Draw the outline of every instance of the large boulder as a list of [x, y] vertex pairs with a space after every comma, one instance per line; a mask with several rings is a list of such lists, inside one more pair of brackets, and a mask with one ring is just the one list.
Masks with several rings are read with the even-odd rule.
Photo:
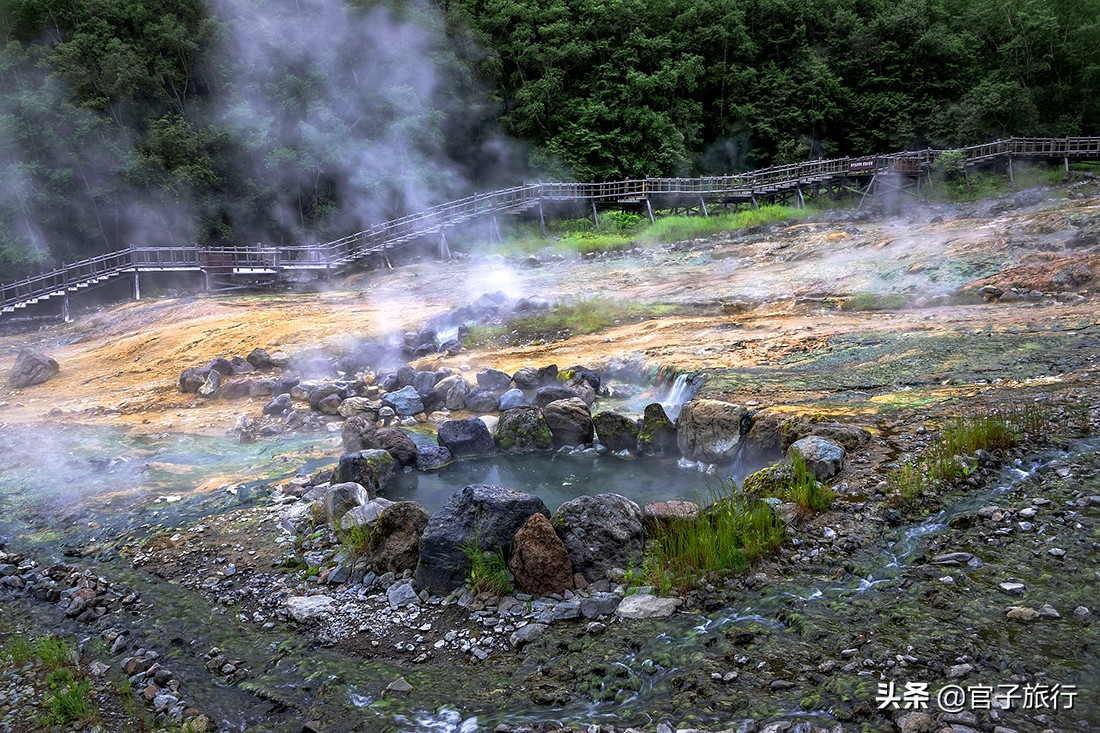
[[500, 416], [494, 437], [497, 446], [503, 451], [514, 453], [525, 453], [552, 449], [553, 445], [552, 433], [541, 410], [532, 406], [523, 406], [506, 411]]
[[505, 372], [495, 369], [485, 369], [478, 372], [476, 376], [477, 382], [480, 388], [499, 393], [506, 391], [510, 386], [513, 378]]
[[697, 399], [684, 404], [677, 421], [678, 447], [685, 458], [710, 463], [727, 463], [733, 460], [741, 447], [741, 438], [751, 427], [751, 420], [746, 409], [738, 405], [717, 400]]
[[871, 433], [866, 429], [853, 424], [832, 422], [793, 421], [783, 426], [780, 448], [785, 451], [795, 442], [800, 439], [811, 436], [821, 437], [841, 446], [848, 453], [868, 444], [871, 439]]
[[498, 403], [498, 408], [501, 412], [525, 405], [527, 403], [527, 399], [523, 392], [519, 389], [511, 389], [502, 394]]
[[382, 404], [392, 407], [397, 415], [404, 417], [412, 416], [424, 412], [424, 406], [421, 398], [415, 387], [410, 385], [393, 392], [386, 393], [382, 398]]
[[534, 402], [535, 405], [541, 408], [555, 401], [577, 397], [576, 392], [570, 388], [557, 384], [542, 386], [536, 392]]
[[283, 393], [275, 397], [264, 406], [263, 411], [263, 415], [282, 416], [289, 412], [293, 408], [292, 400], [289, 394]]
[[416, 465], [418, 454], [417, 446], [407, 433], [397, 428], [380, 428], [371, 433], [368, 447], [384, 450], [390, 453], [400, 467]]
[[599, 441], [601, 443], [613, 451], [627, 450], [632, 452], [636, 450], [639, 428], [636, 422], [624, 416], [614, 412], [605, 411], [596, 414], [592, 418], [595, 434]]
[[512, 555], [508, 565], [518, 590], [537, 596], [546, 596], [556, 593], [560, 594], [573, 587], [573, 569], [563, 542], [557, 535], [548, 518], [542, 514], [533, 514], [514, 535]]
[[566, 377], [570, 380], [576, 379], [580, 379], [588, 383], [594, 391], [598, 391], [601, 386], [601, 376], [595, 371], [586, 367], [577, 365], [563, 371], [558, 378]]
[[[374, 435], [377, 429], [373, 420], [364, 415], [354, 415], [345, 420], [342, 426], [341, 433], [343, 448], [345, 453], [351, 453], [373, 447]], [[289, 396], [287, 402], [289, 403]]]
[[338, 414], [346, 418], [351, 418], [357, 416], [362, 416], [372, 423], [378, 419], [378, 412], [381, 408], [381, 402], [377, 400], [372, 400], [364, 397], [354, 396], [341, 401], [338, 408]]
[[377, 449], [368, 449], [345, 454], [340, 457], [335, 476], [335, 482], [354, 482], [360, 484], [367, 492], [369, 500], [375, 498], [386, 485], [393, 473], [395, 462], [394, 457], [385, 450]]
[[539, 371], [532, 367], [523, 367], [515, 372], [512, 376], [512, 381], [518, 389], [531, 391], [536, 389], [540, 386]]
[[556, 384], [558, 380], [558, 367], [554, 364], [550, 364], [537, 369], [539, 384], [543, 386], [547, 386]]
[[416, 468], [422, 471], [426, 471], [438, 469], [452, 461], [452, 456], [450, 452], [446, 447], [440, 446], [426, 446], [422, 445], [418, 447], [418, 454], [416, 464]]
[[354, 508], [364, 505], [373, 498], [361, 484], [354, 482], [341, 482], [329, 486], [325, 491], [323, 499], [327, 518], [334, 527], [339, 527], [339, 521], [345, 514]]
[[492, 390], [484, 389], [478, 389], [469, 393], [466, 397], [466, 406], [469, 411], [476, 413], [487, 413], [497, 411], [499, 405], [500, 393]]
[[204, 383], [197, 389], [198, 396], [210, 398], [217, 395], [221, 387], [223, 376], [218, 370], [210, 369], [207, 373]]
[[507, 558], [510, 554], [513, 537], [533, 513], [550, 514], [538, 497], [497, 486], [474, 484], [456, 492], [431, 518], [420, 541], [416, 579], [419, 585], [433, 593], [446, 594], [464, 584], [471, 568], [463, 548], [475, 545], [483, 550], [493, 552], [503, 549]]
[[621, 495], [608, 493], [591, 496], [582, 496], [562, 504], [554, 516], [553, 523], [567, 550], [575, 572], [581, 572], [590, 583], [605, 579], [608, 571], [614, 568], [625, 569], [632, 565], [638, 567], [642, 566], [644, 545], [643, 512], [637, 504]]
[[[190, 367], [183, 370], [179, 378], [179, 388], [182, 393], [197, 393], [206, 381], [208, 370], [200, 367]], [[13, 369], [13, 377], [15, 373]], [[11, 383], [16, 386], [14, 382]]]
[[796, 457], [801, 457], [810, 473], [819, 480], [824, 481], [832, 478], [838, 474], [843, 467], [845, 451], [841, 445], [820, 436], [808, 436], [792, 443], [787, 450], [787, 457], [792, 460]]
[[270, 369], [275, 366], [268, 351], [261, 348], [254, 348], [246, 358], [247, 362], [255, 368], [259, 370]]
[[378, 573], [392, 572], [396, 574], [415, 570], [419, 559], [419, 543], [430, 518], [428, 512], [419, 504], [410, 500], [396, 503], [383, 510], [371, 531], [367, 549], [367, 560]]
[[559, 400], [549, 403], [543, 410], [543, 414], [552, 434], [555, 447], [567, 445], [580, 445], [592, 442], [594, 431], [592, 419], [588, 406], [579, 398], [573, 398]]
[[462, 375], [453, 375], [444, 378], [435, 384], [433, 392], [444, 408], [451, 410], [460, 410], [466, 407], [466, 397], [471, 391], [471, 384]]
[[458, 457], [483, 455], [494, 452], [496, 447], [493, 438], [486, 425], [480, 418], [469, 418], [462, 420], [447, 420], [439, 427], [437, 440], [440, 445], [448, 449], [453, 457]]
[[314, 387], [309, 390], [307, 400], [312, 410], [316, 412], [323, 412], [322, 404], [329, 398], [335, 396], [338, 398], [337, 407], [343, 398], [345, 389], [342, 385], [334, 384], [323, 384]]
[[644, 408], [642, 423], [638, 433], [637, 441], [638, 451], [644, 455], [653, 456], [660, 456], [675, 455], [678, 448], [676, 427], [668, 417], [661, 403], [651, 403]]
[[437, 381], [437, 374], [433, 371], [422, 371], [415, 374], [411, 385], [417, 392], [421, 396], [422, 400], [428, 397], [434, 392], [434, 388]]

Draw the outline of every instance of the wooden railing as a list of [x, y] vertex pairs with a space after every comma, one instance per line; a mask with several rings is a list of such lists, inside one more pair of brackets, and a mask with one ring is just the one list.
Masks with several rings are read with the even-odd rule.
[[0, 312], [6, 313], [39, 301], [87, 287], [125, 272], [199, 270], [214, 273], [270, 272], [336, 268], [484, 215], [523, 210], [547, 201], [583, 201], [602, 206], [671, 198], [716, 198], [728, 201], [756, 199], [835, 180], [890, 174], [918, 176], [928, 172], [938, 156], [945, 152], [959, 153], [962, 166], [978, 165], [999, 158], [1045, 159], [1054, 158], [1100, 160], [1100, 137], [1068, 137], [1064, 138], [1012, 138], [950, 151], [923, 150], [857, 158], [842, 158], [781, 165], [735, 175], [692, 178], [649, 178], [600, 183], [542, 183], [525, 185], [469, 196], [371, 226], [367, 229], [327, 243], [300, 246], [190, 247], [134, 246], [65, 265], [59, 269], [0, 285]]

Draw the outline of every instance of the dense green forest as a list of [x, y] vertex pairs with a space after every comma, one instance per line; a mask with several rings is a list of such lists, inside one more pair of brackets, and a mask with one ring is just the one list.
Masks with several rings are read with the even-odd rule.
[[66, 259], [140, 243], [303, 243], [330, 238], [421, 205], [527, 178], [611, 179], [646, 175], [719, 173], [808, 158], [971, 143], [1008, 135], [1097, 134], [1100, 119], [1100, 0], [541, 0], [436, 0], [434, 4], [318, 0], [0, 0], [0, 279], [7, 280]]

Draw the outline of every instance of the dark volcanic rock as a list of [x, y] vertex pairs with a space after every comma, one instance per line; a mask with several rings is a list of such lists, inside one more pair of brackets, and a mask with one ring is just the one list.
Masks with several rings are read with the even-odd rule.
[[355, 415], [344, 421], [341, 434], [344, 453], [351, 453], [371, 447], [374, 441], [373, 434], [377, 429], [373, 421], [361, 415]]
[[478, 372], [476, 376], [477, 382], [480, 388], [500, 393], [505, 391], [511, 386], [512, 377], [506, 373], [502, 371], [494, 369], [485, 369]]
[[538, 371], [532, 367], [523, 367], [515, 372], [512, 377], [512, 380], [519, 389], [528, 391], [535, 390], [541, 385]]
[[207, 369], [198, 367], [189, 367], [182, 372], [179, 378], [179, 388], [181, 392], [188, 393], [197, 393], [200, 387], [205, 383], [208, 371]]
[[15, 388], [23, 388], [43, 383], [55, 376], [59, 373], [59, 365], [54, 359], [36, 350], [24, 348], [19, 351], [15, 363], [9, 376], [9, 384]]
[[289, 394], [284, 393], [277, 396], [265, 405], [263, 409], [263, 414], [278, 416], [284, 415], [292, 409], [292, 401]]
[[466, 407], [472, 412], [477, 413], [485, 413], [494, 412], [498, 409], [500, 394], [491, 390], [483, 389], [479, 389], [469, 393], [465, 398]]
[[496, 444], [501, 450], [513, 453], [524, 453], [551, 449], [553, 445], [553, 436], [541, 410], [532, 406], [523, 406], [503, 412], [500, 416], [494, 437]]
[[639, 431], [637, 442], [639, 452], [644, 455], [657, 456], [674, 455], [678, 452], [676, 427], [668, 417], [661, 403], [651, 403], [645, 407], [643, 416], [642, 425]]
[[466, 397], [471, 391], [471, 385], [462, 375], [453, 375], [444, 378], [435, 384], [433, 392], [443, 406], [449, 410], [460, 410], [466, 408]]
[[625, 569], [631, 566], [641, 567], [644, 545], [643, 512], [634, 502], [618, 494], [600, 494], [593, 496], [582, 496], [563, 504], [554, 515], [553, 523], [567, 550], [575, 571], [582, 573], [590, 583], [605, 579], [607, 572], [614, 568]]
[[639, 428], [635, 421], [617, 413], [611, 412], [599, 412], [591, 418], [598, 441], [613, 451], [627, 450], [632, 452], [637, 449]]
[[352, 482], [359, 484], [366, 490], [369, 499], [374, 499], [387, 484], [393, 473], [395, 462], [394, 457], [385, 450], [377, 449], [370, 449], [345, 454], [340, 457], [334, 480], [339, 483]]
[[419, 543], [430, 518], [427, 512], [420, 504], [410, 501], [396, 502], [382, 511], [370, 534], [367, 552], [368, 563], [379, 573], [391, 572], [396, 574], [415, 570], [419, 559]]
[[440, 445], [446, 447], [454, 457], [472, 456], [483, 455], [494, 452], [496, 447], [493, 438], [484, 422], [476, 417], [462, 420], [448, 420], [442, 423], [438, 431], [438, 441]]
[[440, 446], [418, 446], [418, 453], [416, 465], [417, 469], [422, 471], [435, 470], [451, 462], [453, 457], [447, 448]]
[[270, 355], [265, 349], [259, 348], [254, 348], [248, 355], [246, 359], [255, 369], [262, 370], [273, 368], [274, 364], [271, 359]]
[[592, 442], [594, 431], [591, 415], [586, 404], [577, 397], [550, 402], [543, 410], [543, 414], [550, 429], [553, 437], [554, 447], [560, 447], [566, 445], [582, 445]]
[[550, 403], [555, 401], [577, 397], [576, 391], [564, 386], [555, 384], [541, 387], [537, 390], [534, 400], [534, 404], [538, 407], [544, 407]]
[[533, 513], [539, 513], [550, 516], [544, 504], [538, 497], [497, 486], [476, 484], [468, 486], [452, 495], [446, 504], [432, 516], [420, 541], [416, 579], [419, 585], [433, 593], [446, 594], [464, 583], [471, 567], [462, 548], [468, 543], [474, 543], [483, 550], [494, 552], [503, 549], [506, 556], [510, 555], [513, 537]]
[[404, 431], [394, 428], [381, 428], [373, 432], [370, 441], [370, 447], [385, 450], [393, 456], [399, 466], [416, 466], [418, 451], [414, 442]]

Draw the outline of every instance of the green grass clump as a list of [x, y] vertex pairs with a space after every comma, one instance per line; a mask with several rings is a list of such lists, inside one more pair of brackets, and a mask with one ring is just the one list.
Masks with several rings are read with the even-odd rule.
[[347, 552], [350, 560], [354, 561], [366, 556], [371, 536], [371, 527], [365, 523], [352, 526], [337, 532], [338, 539], [343, 547]]
[[906, 461], [887, 476], [888, 491], [896, 505], [906, 507], [918, 503], [931, 493], [968, 477], [978, 467], [974, 456], [980, 451], [996, 454], [1010, 449], [1021, 441], [1042, 442], [1053, 436], [1075, 436], [1087, 434], [1089, 429], [1087, 408], [1077, 404], [1060, 406], [1049, 404], [1020, 403], [1001, 407], [988, 413], [954, 418], [946, 424], [934, 442], [918, 457]]
[[485, 593], [498, 597], [512, 592], [512, 581], [504, 559], [503, 550], [499, 550], [495, 553], [482, 550], [476, 540], [470, 540], [463, 546], [462, 550], [470, 565], [470, 570], [467, 576], [466, 584], [470, 591], [478, 595]]
[[49, 691], [45, 701], [45, 707], [51, 722], [63, 725], [76, 721], [90, 719], [94, 712], [90, 697], [91, 687], [89, 681], [75, 679], [68, 669], [58, 669], [51, 673], [47, 679]]
[[808, 210], [788, 206], [768, 205], [757, 208], [707, 217], [693, 216], [674, 216], [662, 217], [639, 233], [639, 239], [646, 241], [670, 243], [725, 232], [736, 231], [756, 226], [766, 226], [785, 221], [805, 219], [812, 213]]
[[811, 473], [802, 457], [796, 454], [791, 461], [792, 475], [792, 480], [787, 490], [786, 499], [794, 503], [802, 510], [815, 512], [824, 511], [830, 507], [835, 497], [834, 493]]
[[767, 503], [738, 493], [733, 483], [726, 483], [719, 490], [718, 499], [695, 519], [674, 521], [654, 528], [649, 539], [649, 555], [647, 559], [647, 577], [655, 587], [664, 592], [669, 586], [690, 587], [701, 575], [744, 572], [751, 563], [776, 551], [785, 539], [785, 528]]
[[35, 646], [26, 636], [20, 635], [14, 635], [5, 643], [0, 654], [10, 657], [13, 667], [20, 667], [32, 660], [35, 656]]
[[56, 669], [71, 664], [74, 659], [75, 651], [75, 645], [69, 640], [53, 636], [47, 636], [36, 640], [34, 647], [34, 654], [44, 666], [50, 669]]
[[900, 310], [906, 307], [907, 303], [905, 298], [901, 294], [893, 293], [876, 293], [868, 291], [860, 291], [853, 294], [841, 304], [841, 310], [852, 311]]
[[462, 344], [467, 348], [478, 348], [513, 345], [539, 340], [545, 341], [556, 340], [566, 336], [591, 334], [619, 324], [670, 314], [675, 311], [675, 306], [656, 304], [634, 304], [603, 297], [593, 297], [570, 302], [559, 303], [545, 311], [510, 320], [506, 325], [474, 326]]

